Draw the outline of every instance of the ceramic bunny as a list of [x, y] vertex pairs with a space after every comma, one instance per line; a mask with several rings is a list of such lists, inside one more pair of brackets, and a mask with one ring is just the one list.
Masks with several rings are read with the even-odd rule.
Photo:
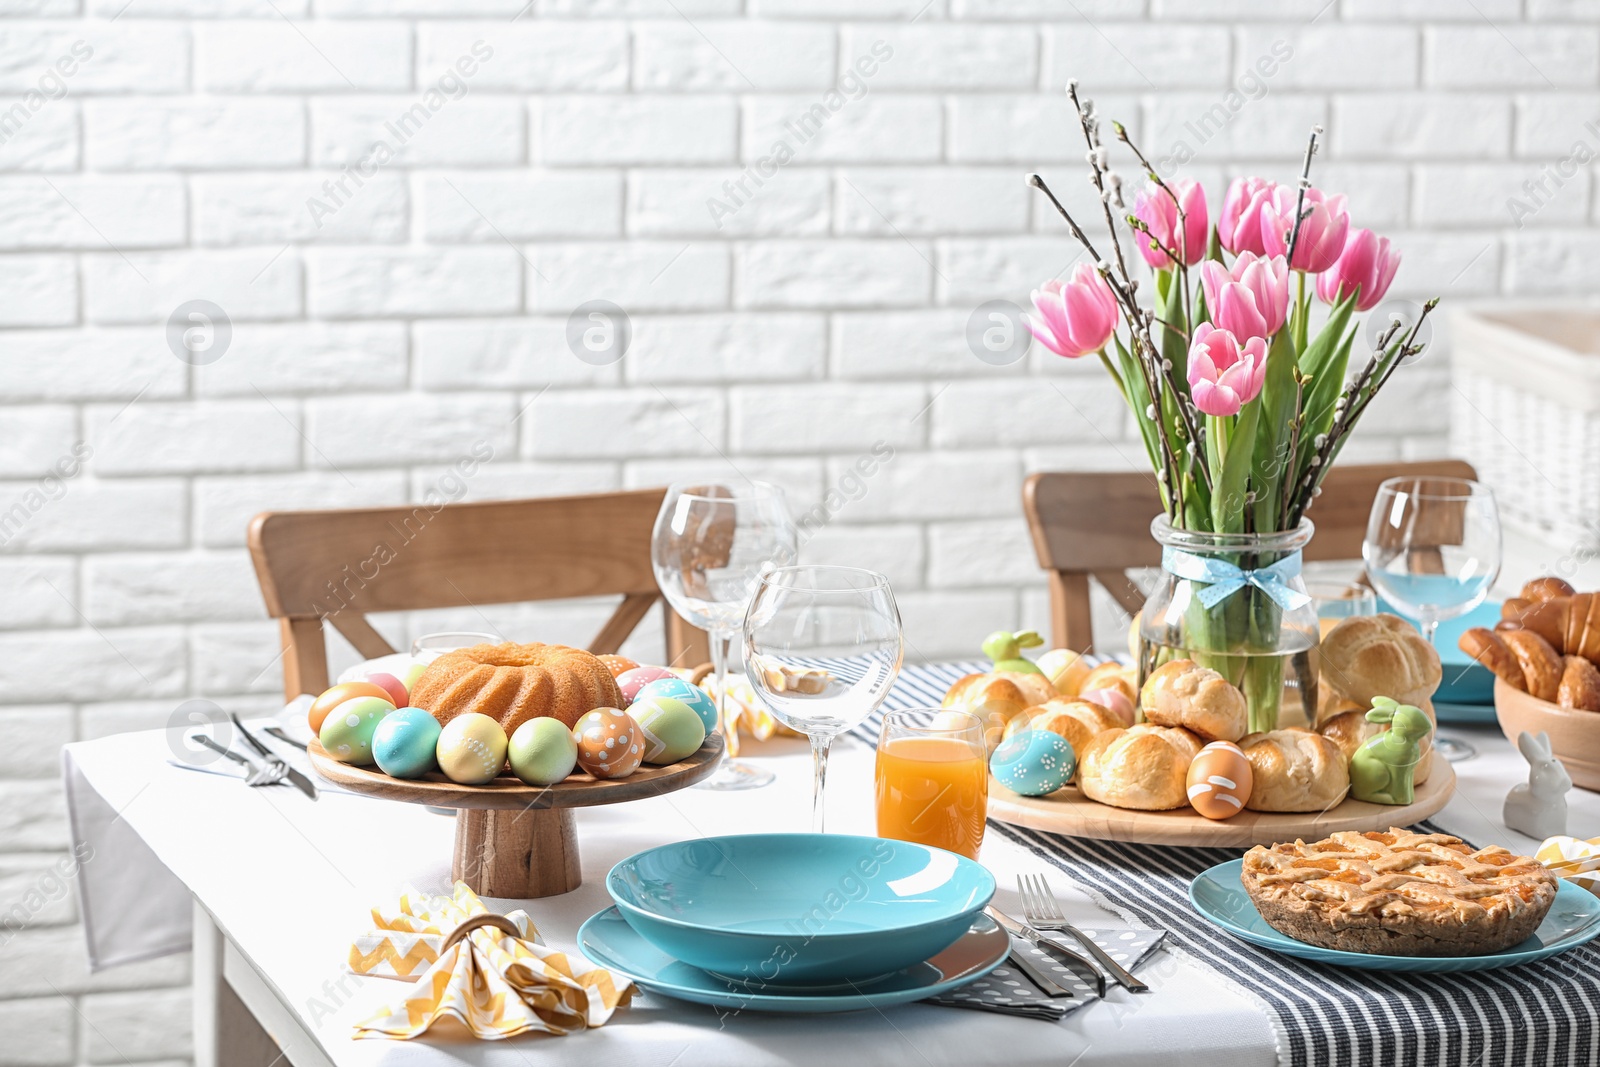
[[1431, 722], [1419, 708], [1379, 696], [1372, 699], [1373, 708], [1365, 714], [1368, 722], [1389, 724], [1389, 728], [1367, 740], [1352, 756], [1349, 766], [1351, 784], [1350, 793], [1354, 799], [1380, 804], [1407, 805], [1414, 801], [1414, 770], [1421, 757], [1421, 744], [1433, 730]]
[[1549, 736], [1541, 731], [1537, 736], [1525, 731], [1518, 736], [1518, 748], [1532, 767], [1528, 783], [1516, 785], [1507, 795], [1503, 811], [1503, 819], [1507, 827], [1538, 840], [1566, 834], [1567, 806], [1565, 795], [1573, 784], [1562, 764], [1552, 756]]
[[993, 662], [993, 670], [1027, 673], [1044, 673], [1037, 665], [1022, 656], [1021, 649], [1041, 647], [1045, 640], [1035, 631], [1008, 632], [997, 631], [987, 637], [982, 646], [983, 651]]

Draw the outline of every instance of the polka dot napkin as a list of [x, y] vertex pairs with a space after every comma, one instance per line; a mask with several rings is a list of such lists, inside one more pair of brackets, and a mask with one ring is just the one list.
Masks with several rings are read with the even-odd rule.
[[[1008, 960], [988, 975], [948, 993], [928, 999], [929, 1003], [1056, 1021], [1097, 999], [1095, 987], [1049, 953], [1019, 939], [1013, 939], [1013, 949], [1026, 954], [1030, 962], [1073, 994], [1069, 997], [1049, 998]], [[1083, 930], [1120, 965], [1131, 971], [1157, 947], [1165, 935], [1164, 931], [1124, 929]], [[1062, 934], [1063, 942], [1070, 946], [1073, 939]]]

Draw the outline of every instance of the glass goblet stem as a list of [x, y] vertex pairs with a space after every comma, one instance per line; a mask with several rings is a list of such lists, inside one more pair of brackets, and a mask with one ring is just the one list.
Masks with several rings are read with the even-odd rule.
[[738, 757], [739, 747], [737, 727], [731, 720], [731, 707], [726, 695], [726, 685], [729, 653], [733, 630], [713, 630], [708, 632], [712, 656], [716, 718], [723, 735], [726, 748], [726, 758]]
[[824, 822], [825, 806], [824, 802], [826, 773], [829, 751], [832, 738], [832, 734], [811, 734], [810, 739], [814, 761], [813, 828], [814, 833], [820, 834], [824, 832]]
[[1419, 608], [1418, 626], [1420, 631], [1430, 645], [1434, 645], [1436, 632], [1440, 621], [1439, 612], [1431, 606], [1424, 605]]

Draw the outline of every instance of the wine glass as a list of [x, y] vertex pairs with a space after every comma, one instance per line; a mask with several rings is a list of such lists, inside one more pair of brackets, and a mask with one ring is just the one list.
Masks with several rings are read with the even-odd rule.
[[899, 673], [903, 658], [902, 622], [888, 580], [877, 572], [849, 567], [808, 565], [778, 568], [761, 577], [743, 623], [743, 652], [747, 676], [756, 694], [781, 723], [810, 737], [814, 759], [813, 831], [821, 833], [824, 827], [824, 793], [828, 752], [833, 737], [862, 723], [883, 702]]
[[[1499, 571], [1501, 560], [1501, 532], [1494, 495], [1488, 487], [1467, 479], [1406, 476], [1383, 481], [1374, 500], [1363, 545], [1363, 556], [1370, 584], [1391, 604], [1416, 620], [1423, 635], [1433, 644], [1439, 622], [1465, 614], [1484, 601]], [[1456, 761], [1476, 754], [1472, 745], [1435, 735], [1434, 747], [1445, 759]]]
[[1467, 479], [1406, 476], [1388, 479], [1381, 484], [1371, 510], [1362, 552], [1368, 577], [1377, 592], [1407, 615], [1417, 619], [1421, 631], [1432, 644], [1440, 621], [1462, 615], [1483, 602], [1498, 574], [1501, 560], [1501, 532], [1494, 495], [1488, 487]]
[[[661, 591], [678, 615], [709, 633], [718, 717], [730, 756], [737, 754], [737, 734], [725, 693], [729, 643], [738, 630], [756, 583], [764, 571], [792, 563], [797, 555], [797, 531], [787, 511], [781, 489], [768, 483], [750, 482], [739, 486], [702, 482], [678, 482], [669, 487], [656, 520], [652, 540], [652, 568]], [[713, 789], [748, 789], [770, 784], [773, 773], [727, 758], [716, 774], [701, 784]]]

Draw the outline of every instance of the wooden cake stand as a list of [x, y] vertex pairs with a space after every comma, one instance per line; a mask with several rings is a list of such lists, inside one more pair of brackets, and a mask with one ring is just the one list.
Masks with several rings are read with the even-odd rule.
[[1204, 847], [1244, 847], [1323, 838], [1340, 831], [1370, 832], [1408, 826], [1441, 810], [1452, 795], [1456, 777], [1449, 763], [1436, 754], [1427, 782], [1415, 790], [1413, 804], [1401, 806], [1384, 805], [1348, 800], [1322, 813], [1269, 813], [1247, 810], [1225, 821], [1208, 820], [1188, 808], [1160, 812], [1138, 811], [1108, 806], [1087, 798], [1073, 785], [1044, 797], [1021, 797], [990, 779], [989, 817], [1007, 823], [1071, 836], [1134, 843]]
[[600, 780], [579, 772], [550, 787], [528, 786], [512, 776], [502, 776], [483, 786], [460, 785], [435, 772], [415, 781], [392, 778], [376, 770], [349, 765], [332, 759], [314, 738], [307, 749], [319, 776], [352, 792], [373, 797], [458, 810], [451, 877], [466, 883], [474, 892], [484, 896], [525, 899], [557, 895], [576, 889], [582, 881], [572, 808], [641, 800], [685, 788], [712, 775], [724, 750], [722, 735], [714, 734], [696, 752], [679, 762], [664, 766], [645, 765], [625, 779]]

